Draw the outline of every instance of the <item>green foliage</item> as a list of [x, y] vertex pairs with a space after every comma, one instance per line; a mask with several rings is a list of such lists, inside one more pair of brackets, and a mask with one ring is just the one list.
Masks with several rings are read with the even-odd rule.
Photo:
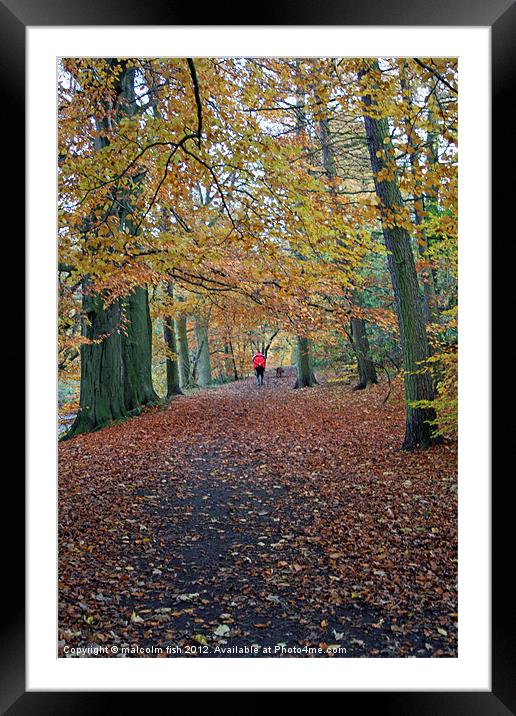
[[436, 419], [430, 422], [434, 429], [433, 433], [437, 436], [455, 436], [458, 425], [458, 355], [456, 346], [446, 346], [438, 353], [427, 359], [436, 381], [436, 396], [433, 401], [413, 401], [409, 404], [413, 407], [426, 408], [434, 408], [436, 415]]

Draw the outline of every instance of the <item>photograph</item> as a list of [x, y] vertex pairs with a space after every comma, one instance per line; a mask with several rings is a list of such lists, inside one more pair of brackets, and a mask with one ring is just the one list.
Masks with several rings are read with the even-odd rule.
[[57, 658], [194, 659], [459, 659], [458, 471], [459, 233], [459, 147], [460, 58], [456, 56], [257, 56], [58, 56], [55, 63], [57, 130], [57, 429]]
[[368, 707], [398, 716], [507, 716], [515, 712], [513, 622], [510, 603], [510, 479], [494, 467], [493, 448], [511, 439], [492, 425], [494, 397], [507, 395], [506, 375], [493, 367], [493, 288], [511, 283], [491, 277], [497, 262], [509, 270], [508, 100], [513, 69], [514, 0], [495, 0], [488, 6], [455, 1], [435, 8], [422, 1], [265, 8], [252, 25], [236, 14], [228, 25], [219, 7], [209, 8], [201, 25], [192, 24], [189, 9], [153, 2], [0, 0], [0, 49], [6, 118], [20, 118], [21, 126], [4, 142], [6, 215], [20, 217], [25, 273], [25, 479], [6, 479], [6, 498], [16, 529], [9, 529], [4, 570], [11, 605], [2, 624], [0, 711], [8, 716], [102, 712], [127, 692], [131, 702], [181, 692], [338, 692], [347, 708]]

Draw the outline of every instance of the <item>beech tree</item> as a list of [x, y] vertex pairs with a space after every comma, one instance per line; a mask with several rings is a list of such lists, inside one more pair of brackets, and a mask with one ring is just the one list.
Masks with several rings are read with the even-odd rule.
[[[90, 293], [91, 282], [85, 277], [83, 283], [84, 337], [89, 341], [81, 346], [81, 389], [79, 413], [69, 432], [69, 436], [97, 429], [114, 420], [123, 418], [138, 411], [141, 406], [155, 401], [157, 397], [152, 386], [151, 367], [152, 355], [150, 318], [146, 286], [136, 286], [128, 296], [110, 301], [105, 292]], [[94, 118], [98, 134], [94, 142], [95, 151], [100, 152], [109, 145], [108, 137], [113, 122], [135, 115], [134, 70], [125, 63], [111, 59], [106, 61], [106, 68], [113, 78], [111, 94], [100, 104], [105, 114]], [[137, 234], [137, 230], [127, 218], [130, 211], [131, 191], [126, 188], [118, 191], [114, 188], [112, 205], [107, 209], [129, 233]], [[101, 78], [90, 80], [94, 86]]]

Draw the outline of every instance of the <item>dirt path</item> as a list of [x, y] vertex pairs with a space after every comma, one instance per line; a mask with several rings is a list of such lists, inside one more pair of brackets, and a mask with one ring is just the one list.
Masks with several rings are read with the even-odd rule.
[[91, 435], [81, 436], [60, 445], [60, 655], [77, 655], [72, 649], [97, 646], [99, 655], [134, 656], [327, 656], [327, 646], [342, 648], [334, 656], [452, 656], [456, 654], [456, 528], [455, 445], [446, 445], [410, 455], [399, 451], [403, 430], [403, 409], [397, 401], [384, 406], [385, 385], [354, 393], [347, 386], [327, 384], [310, 390], [292, 391], [292, 375], [280, 379], [269, 377], [266, 388], [257, 389], [252, 379], [178, 398], [171, 405]]

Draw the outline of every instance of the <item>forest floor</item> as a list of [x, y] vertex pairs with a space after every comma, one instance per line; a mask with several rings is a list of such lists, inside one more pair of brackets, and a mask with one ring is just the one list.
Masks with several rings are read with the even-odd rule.
[[93, 434], [79, 436], [59, 444], [59, 656], [216, 656], [446, 657], [457, 656], [457, 531], [456, 442], [410, 453], [400, 450], [405, 425], [400, 385], [385, 404], [386, 383], [353, 392], [350, 385], [329, 382], [311, 389], [293, 390], [293, 376], [289, 373], [280, 379], [268, 375], [266, 387], [256, 388], [253, 378], [176, 398], [165, 408], [152, 408], [142, 415]]

